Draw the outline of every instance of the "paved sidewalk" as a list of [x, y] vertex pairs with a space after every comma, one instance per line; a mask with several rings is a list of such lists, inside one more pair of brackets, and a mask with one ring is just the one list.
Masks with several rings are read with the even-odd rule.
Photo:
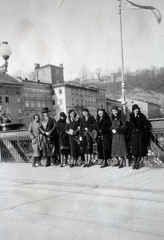
[[32, 168], [30, 163], [2, 163], [0, 165], [0, 232], [0, 240], [31, 240], [35, 239], [40, 240], [62, 239], [60, 240], [85, 239], [93, 240], [101, 239], [106, 240], [110, 239], [117, 240], [121, 239], [130, 240], [144, 239], [152, 240], [157, 239], [164, 240], [164, 230], [163, 226], [164, 218], [164, 169], [145, 167], [138, 170], [134, 170], [130, 167], [119, 169], [115, 167], [109, 167], [102, 169], [97, 165], [87, 168], [80, 167], [70, 168], [68, 166], [61, 168], [58, 166]]

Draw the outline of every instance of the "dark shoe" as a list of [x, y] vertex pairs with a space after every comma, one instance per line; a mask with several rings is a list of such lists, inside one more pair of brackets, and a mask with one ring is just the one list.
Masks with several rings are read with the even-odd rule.
[[87, 167], [87, 164], [84, 164], [83, 167]]
[[74, 167], [74, 164], [70, 164], [70, 168]]
[[136, 167], [137, 166], [133, 165], [132, 169], [136, 169]]
[[108, 167], [108, 164], [106, 163], [102, 165], [99, 167], [102, 168]]
[[119, 168], [123, 168], [124, 167], [122, 163], [120, 166], [119, 164]]
[[63, 167], [63, 164], [61, 164], [60, 167]]
[[90, 167], [92, 165], [88, 164], [87, 163], [87, 167]]

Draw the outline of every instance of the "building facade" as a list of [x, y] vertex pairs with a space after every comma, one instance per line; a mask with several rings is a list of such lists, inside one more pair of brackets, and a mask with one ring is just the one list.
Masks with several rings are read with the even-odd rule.
[[31, 122], [35, 113], [37, 113], [41, 116], [41, 112], [44, 107], [48, 107], [52, 114], [53, 107], [52, 106], [52, 93], [51, 84], [32, 81], [24, 80], [22, 80], [23, 88], [23, 101], [24, 117], [24, 121], [23, 121], [26, 127], [28, 127], [29, 123]]
[[82, 86], [64, 83], [65, 84], [56, 84], [52, 85], [52, 89], [53, 95], [52, 94], [53, 103], [53, 107], [54, 117], [59, 120], [59, 116], [60, 112], [64, 112], [67, 114], [69, 110], [73, 108], [81, 116], [81, 112], [84, 107], [87, 107], [90, 112], [92, 115], [96, 115], [98, 102], [97, 103], [98, 90], [93, 88], [85, 87]]
[[10, 118], [12, 122], [17, 123], [23, 123], [24, 119], [23, 118], [24, 114], [23, 103], [23, 84], [14, 78], [7, 74], [3, 75], [0, 75], [0, 103], [3, 107], [5, 114]]
[[127, 101], [127, 105], [128, 109], [132, 110], [132, 105], [135, 104], [137, 104], [140, 108], [141, 112], [149, 119], [157, 118], [161, 117], [160, 105], [152, 103], [152, 102], [145, 101], [132, 99], [127, 98], [126, 101]]
[[61, 64], [58, 66], [56, 66], [49, 64], [46, 65], [41, 67], [39, 63], [38, 65], [36, 62], [35, 67], [35, 80], [38, 81], [51, 84], [55, 84], [64, 83], [64, 71], [63, 64]]

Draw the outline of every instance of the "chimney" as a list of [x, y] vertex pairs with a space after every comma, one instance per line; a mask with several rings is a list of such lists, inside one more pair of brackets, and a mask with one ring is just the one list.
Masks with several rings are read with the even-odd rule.
[[63, 68], [63, 64], [59, 64], [59, 67]]
[[36, 69], [40, 68], [40, 64], [36, 63], [35, 62], [34, 67], [35, 71]]

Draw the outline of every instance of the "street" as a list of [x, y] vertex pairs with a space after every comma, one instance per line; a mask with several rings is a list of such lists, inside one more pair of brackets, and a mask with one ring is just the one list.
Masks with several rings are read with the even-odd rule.
[[132, 167], [126, 167], [119, 169], [116, 167], [107, 167], [101, 170], [99, 164], [88, 168], [79, 167], [71, 168], [67, 167], [52, 166], [48, 168], [42, 167], [32, 168], [30, 163], [8, 163], [0, 162], [0, 169], [0, 240], [59, 240], [80, 240], [84, 239], [95, 240], [99, 239], [106, 240], [143, 240], [164, 240], [164, 234], [164, 168], [158, 168], [144, 167], [138, 170], [132, 170]]

